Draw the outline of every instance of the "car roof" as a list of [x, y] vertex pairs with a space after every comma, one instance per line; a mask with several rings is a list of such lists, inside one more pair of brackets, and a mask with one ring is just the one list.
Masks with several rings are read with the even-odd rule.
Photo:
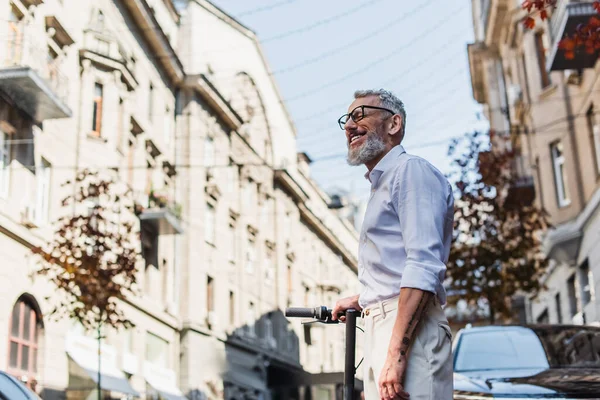
[[0, 371], [0, 396], [4, 395], [9, 399], [35, 399], [32, 392], [20, 382], [17, 379], [3, 371]]
[[460, 329], [462, 334], [473, 333], [492, 332], [502, 330], [511, 330], [515, 331], [524, 329], [539, 332], [546, 332], [573, 329], [583, 329], [589, 331], [595, 331], [600, 333], [600, 327], [586, 325], [564, 324], [529, 324], [525, 325], [515, 324], [509, 324], [505, 325], [498, 325], [478, 326]]

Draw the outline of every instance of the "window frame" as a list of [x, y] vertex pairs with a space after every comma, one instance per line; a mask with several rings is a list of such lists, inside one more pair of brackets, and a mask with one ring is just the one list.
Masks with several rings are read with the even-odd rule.
[[0, 198], [7, 198], [9, 193], [10, 185], [10, 175], [11, 149], [11, 135], [1, 130], [0, 131]]
[[[23, 299], [19, 299], [15, 304], [10, 314], [10, 318], [8, 326], [8, 338], [7, 371], [10, 374], [19, 378], [26, 376], [29, 382], [36, 377], [38, 368], [38, 360], [40, 329], [39, 316], [34, 306], [29, 302]], [[26, 311], [26, 305], [29, 309], [30, 326], [29, 338], [24, 338], [24, 321], [27, 316], [23, 315]], [[18, 322], [19, 324], [17, 336], [13, 336], [13, 315], [17, 307], [19, 313]], [[22, 354], [24, 346], [28, 348], [28, 361], [27, 370], [22, 369]], [[16, 367], [11, 366], [12, 343], [17, 343], [17, 352]]]
[[591, 145], [592, 154], [594, 161], [596, 173], [596, 179], [600, 178], [600, 121], [597, 120], [594, 105], [592, 104], [589, 108], [586, 114], [587, 119]]
[[205, 210], [205, 219], [204, 230], [205, 242], [213, 246], [217, 245], [216, 244], [216, 222], [217, 212], [216, 205], [207, 200]]
[[[571, 204], [571, 201], [568, 188], [568, 181], [566, 171], [566, 160], [564, 154], [564, 150], [561, 141], [555, 141], [550, 144], [550, 153], [553, 170], [556, 198], [558, 207], [561, 208], [565, 207]], [[560, 155], [556, 155], [556, 151], [560, 151]]]
[[36, 197], [35, 214], [36, 224], [41, 225], [45, 224], [48, 222], [50, 214], [50, 201], [52, 182], [52, 168], [51, 163], [42, 157], [36, 169]]
[[102, 122], [103, 106], [104, 88], [103, 84], [99, 82], [95, 82], [94, 87], [93, 96], [92, 119], [92, 130], [91, 132], [93, 136], [98, 137], [102, 137]]

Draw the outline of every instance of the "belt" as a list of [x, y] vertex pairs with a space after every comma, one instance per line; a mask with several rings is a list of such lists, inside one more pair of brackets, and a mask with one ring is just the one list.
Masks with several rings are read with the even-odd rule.
[[[376, 302], [364, 308], [361, 313], [361, 317], [371, 316], [373, 317], [381, 314], [385, 314], [392, 311], [397, 309], [398, 305], [399, 295], [391, 298]], [[437, 306], [438, 302], [437, 296], [433, 296], [433, 304]]]
[[361, 315], [364, 319], [365, 316], [370, 316], [374, 317], [374, 316], [387, 313], [397, 309], [398, 302], [399, 296], [396, 296], [391, 298], [376, 302], [368, 306], [363, 309]]

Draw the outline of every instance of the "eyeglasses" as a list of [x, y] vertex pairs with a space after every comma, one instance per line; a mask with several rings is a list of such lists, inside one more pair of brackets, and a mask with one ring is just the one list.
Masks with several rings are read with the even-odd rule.
[[338, 123], [341, 129], [345, 131], [345, 125], [350, 117], [355, 122], [362, 120], [366, 116], [365, 109], [373, 109], [385, 111], [389, 112], [393, 115], [397, 114], [394, 111], [384, 108], [373, 106], [363, 105], [358, 106], [349, 113], [344, 115], [338, 119]]

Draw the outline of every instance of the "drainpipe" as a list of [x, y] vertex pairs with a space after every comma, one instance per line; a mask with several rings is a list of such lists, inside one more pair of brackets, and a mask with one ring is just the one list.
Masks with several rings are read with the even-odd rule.
[[[82, 99], [83, 89], [85, 83], [84, 80], [86, 73], [90, 66], [91, 62], [88, 60], [84, 60], [82, 63], [82, 69], [80, 72], [79, 89], [78, 100], [77, 98], [78, 105], [76, 128], [75, 164], [75, 167], [73, 179], [73, 196], [75, 196], [77, 192], [77, 188], [76, 179], [79, 169], [80, 148], [81, 144], [81, 130], [82, 108], [83, 103]], [[73, 201], [72, 210], [74, 216], [76, 212], [76, 203], [77, 202]]]
[[569, 137], [573, 153], [575, 169], [575, 175], [580, 208], [580, 212], [584, 209], [585, 203], [581, 166], [577, 144], [574, 120], [569, 88], [565, 80], [564, 73], [561, 77], [561, 81], [563, 90], [563, 94], [565, 101], [565, 106], [567, 114]]

